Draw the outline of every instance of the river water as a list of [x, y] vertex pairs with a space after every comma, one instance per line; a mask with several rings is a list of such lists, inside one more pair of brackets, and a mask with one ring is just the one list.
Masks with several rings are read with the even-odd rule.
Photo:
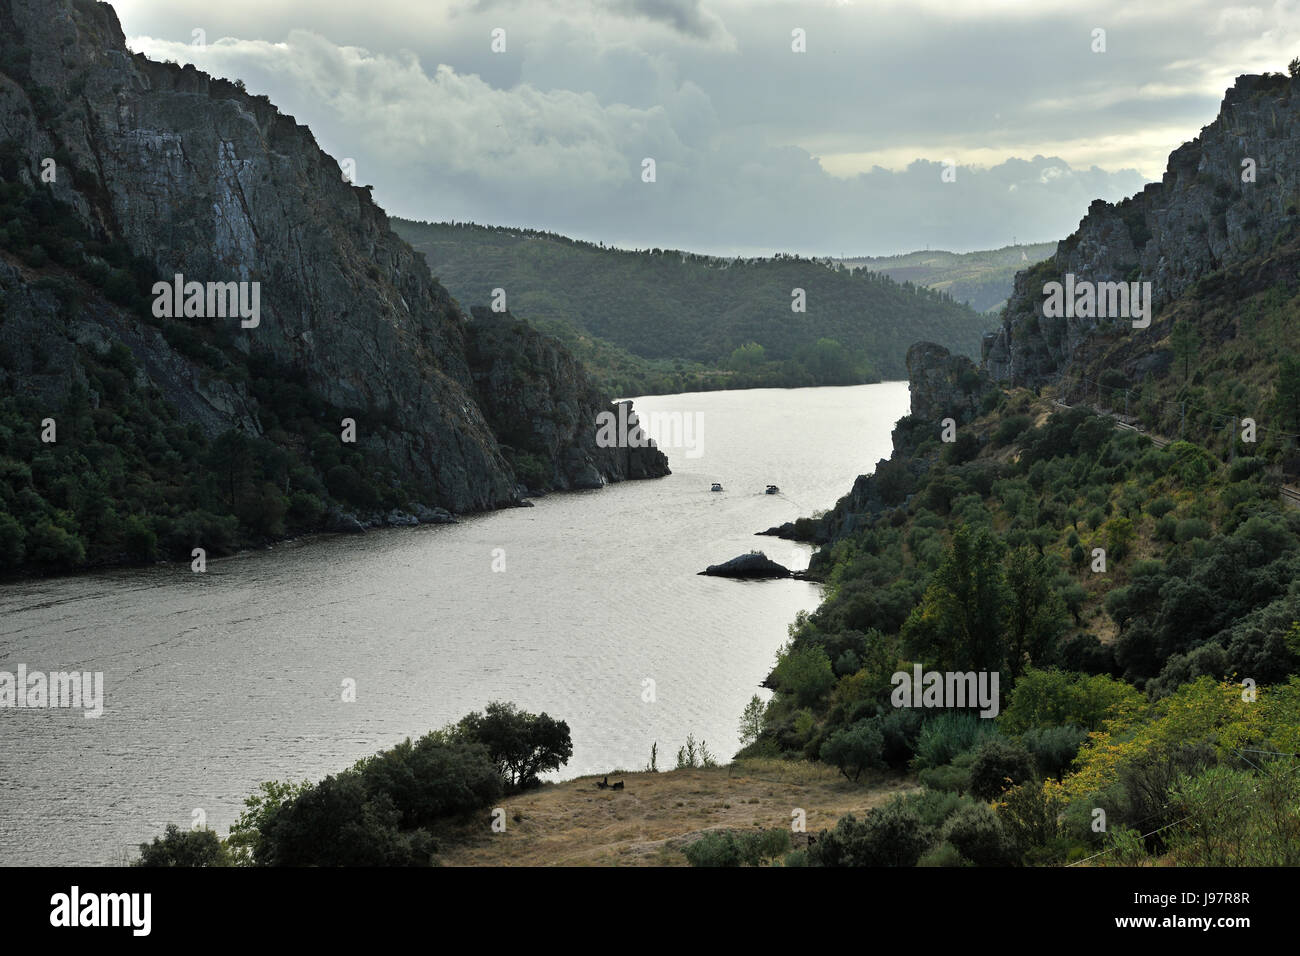
[[809, 548], [753, 533], [830, 506], [889, 449], [892, 425], [908, 408], [906, 382], [870, 386], [700, 393], [636, 398], [635, 407], [650, 426], [658, 419], [666, 448], [673, 476], [536, 499], [535, 507], [468, 517], [457, 525], [378, 530], [359, 536], [323, 536], [211, 562], [203, 575], [184, 565], [105, 572], [0, 586], [0, 670], [103, 672], [105, 709], [97, 720], [71, 709], [0, 709], [0, 864], [109, 864], [123, 862], [170, 821], [188, 828], [198, 812], [223, 835], [260, 780], [320, 778], [407, 737], [422, 735], [498, 698], [569, 722], [574, 757], [555, 777], [644, 768], [657, 741], [660, 769], [669, 768], [689, 732], [725, 761], [736, 751], [741, 710], [768, 671], [796, 613], [819, 603], [818, 586], [798, 581], [740, 582], [696, 575], [705, 567], [758, 547], [790, 568], [806, 568]]

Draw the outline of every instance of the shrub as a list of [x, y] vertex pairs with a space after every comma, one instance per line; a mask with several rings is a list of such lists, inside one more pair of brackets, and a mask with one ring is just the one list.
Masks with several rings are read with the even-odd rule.
[[1031, 728], [1021, 737], [1021, 743], [1032, 756], [1039, 775], [1045, 778], [1049, 777], [1060, 778], [1074, 759], [1088, 734], [1085, 729], [1072, 725]]
[[852, 866], [913, 866], [932, 841], [932, 831], [921, 826], [918, 816], [900, 801], [894, 800], [859, 820], [850, 813], [841, 818], [834, 829], [821, 832], [816, 843], [809, 848], [809, 859], [814, 865], [839, 867]]
[[406, 829], [427, 826], [443, 817], [468, 812], [488, 805], [501, 795], [504, 781], [486, 746], [479, 742], [446, 738], [443, 734], [431, 733], [413, 743], [409, 738], [396, 746], [359, 762], [354, 769], [360, 776], [369, 797], [376, 800], [382, 795], [388, 797], [400, 815], [400, 825]]
[[692, 867], [733, 867], [741, 865], [741, 857], [740, 848], [733, 833], [729, 830], [707, 832], [693, 843], [682, 850]]
[[1111, 647], [1102, 644], [1095, 635], [1088, 633], [1078, 633], [1058, 644], [1056, 656], [1061, 669], [1086, 675], [1111, 674], [1115, 669], [1114, 653]]
[[1030, 416], [1021, 414], [1006, 417], [1001, 420], [993, 436], [993, 444], [999, 446], [1009, 445], [1027, 431], [1031, 424]]
[[970, 714], [960, 713], [942, 713], [926, 721], [922, 727], [917, 741], [915, 763], [917, 769], [937, 767], [950, 763], [960, 754], [973, 748], [985, 738], [997, 733], [996, 727], [989, 721]]
[[949, 842], [943, 841], [922, 855], [917, 864], [918, 867], [958, 867], [970, 865], [970, 861], [966, 860], [959, 851]]
[[1038, 782], [1028, 782], [1007, 791], [996, 806], [996, 813], [1011, 843], [1023, 854], [1042, 856], [1042, 850], [1051, 848], [1061, 834], [1060, 818], [1065, 807], [1062, 800]]
[[978, 866], [1012, 866], [1018, 861], [1019, 855], [1014, 844], [994, 812], [982, 805], [970, 805], [957, 810], [942, 828], [942, 839], [957, 849], [961, 855]]
[[900, 798], [901, 803], [908, 809], [915, 813], [921, 826], [931, 828], [937, 832], [951, 815], [959, 809], [972, 803], [971, 799], [951, 792], [932, 790], [926, 790], [919, 793], [913, 793]]
[[1023, 745], [1000, 738], [990, 738], [981, 744], [971, 765], [971, 792], [982, 799], [992, 800], [1010, 787], [1034, 778], [1034, 759]]
[[950, 792], [962, 794], [970, 790], [970, 773], [968, 767], [962, 767], [955, 764], [950, 764], [939, 767], [929, 768], [921, 770], [918, 775], [919, 782], [924, 786], [933, 790]]
[[154, 837], [151, 843], [140, 843], [140, 857], [130, 864], [135, 867], [215, 867], [231, 865], [229, 853], [215, 831], [206, 828], [195, 830], [181, 831], [176, 824], [167, 824], [163, 837]]
[[1169, 797], [1179, 815], [1189, 818], [1188, 826], [1171, 830], [1168, 844], [1186, 866], [1300, 866], [1300, 816], [1295, 811], [1300, 802], [1300, 782], [1292, 765], [1281, 760], [1262, 766], [1259, 773], [1217, 766], [1198, 774], [1184, 774], [1171, 786]]
[[256, 862], [263, 865], [284, 866], [418, 866], [431, 864], [434, 845], [427, 831], [417, 830], [404, 833], [398, 829], [401, 814], [386, 793], [370, 799], [359, 775], [345, 771], [306, 789], [298, 797], [275, 814], [257, 849]]
[[1091, 676], [1054, 670], [1029, 669], [1017, 682], [1008, 705], [999, 719], [1002, 728], [1011, 733], [1021, 733], [1033, 726], [1057, 726], [1072, 724], [1091, 730], [1097, 730], [1105, 719], [1132, 714], [1145, 704], [1142, 694], [1126, 684], [1103, 675]]
[[1180, 544], [1196, 539], [1209, 538], [1212, 533], [1212, 528], [1206, 520], [1200, 518], [1192, 517], [1177, 522], [1173, 539]]
[[768, 864], [791, 851], [791, 831], [783, 826], [754, 832], [747, 832], [739, 835], [737, 839], [741, 861], [746, 865], [757, 866]]
[[916, 745], [923, 722], [920, 712], [913, 708], [894, 708], [878, 719], [878, 724], [882, 738], [881, 757], [886, 764], [893, 768], [904, 768], [915, 754]]
[[1175, 509], [1176, 505], [1173, 499], [1166, 496], [1162, 496], [1153, 500], [1147, 504], [1146, 510], [1153, 518], [1160, 519]]

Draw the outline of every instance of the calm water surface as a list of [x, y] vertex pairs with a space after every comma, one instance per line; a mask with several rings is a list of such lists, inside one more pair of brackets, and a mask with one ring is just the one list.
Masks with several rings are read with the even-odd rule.
[[[568, 720], [575, 753], [558, 777], [644, 767], [656, 740], [662, 769], [691, 732], [724, 760], [735, 752], [740, 712], [769, 669], [797, 611], [817, 606], [818, 587], [798, 581], [740, 582], [697, 576], [696, 571], [757, 547], [787, 566], [806, 568], [809, 548], [752, 533], [832, 505], [888, 451], [891, 427], [908, 409], [906, 382], [857, 387], [700, 393], [635, 399], [638, 412], [693, 415], [699, 456], [667, 447], [673, 476], [536, 500], [536, 506], [471, 517], [456, 525], [373, 531], [361, 536], [324, 536], [218, 561], [199, 576], [186, 565], [108, 572], [0, 587], [0, 669], [103, 671], [106, 709], [98, 720], [67, 710], [0, 710], [0, 864], [102, 864], [120, 862], [171, 821], [187, 827], [196, 808], [223, 835], [258, 782], [270, 779], [317, 779], [408, 736], [418, 736], [499, 698]], [[356, 702], [343, 702], [343, 682], [355, 680]], [[645, 679], [654, 680], [655, 703], [642, 701]], [[782, 495], [764, 495], [767, 483], [780, 485]]]

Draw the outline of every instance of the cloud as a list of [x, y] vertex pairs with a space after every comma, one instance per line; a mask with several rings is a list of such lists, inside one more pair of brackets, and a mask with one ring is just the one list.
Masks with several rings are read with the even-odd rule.
[[721, 18], [706, 7], [702, 0], [531, 0], [526, 4], [521, 0], [471, 0], [462, 9], [470, 13], [530, 9], [535, 12], [542, 6], [553, 14], [577, 18], [606, 15], [614, 17], [645, 21], [665, 27], [683, 36], [706, 42], [719, 41], [730, 44], [731, 38]]
[[721, 19], [706, 9], [700, 0], [608, 0], [606, 5], [614, 11], [666, 24], [681, 33], [701, 39], [710, 40], [726, 36], [727, 32]]
[[[672, 246], [722, 254], [784, 250], [810, 254], [881, 254], [925, 246], [965, 249], [1064, 237], [1096, 198], [1119, 199], [1162, 175], [1167, 154], [1213, 118], [1223, 91], [1241, 71], [1282, 68], [1300, 44], [1298, 0], [1220, 3], [1215, 0], [1157, 0], [1139, 6], [1100, 0], [1084, 12], [1065, 0], [1037, 4], [952, 0], [850, 4], [835, 0], [501, 0], [411, 6], [408, 1], [246, 0], [175, 0], [165, 5], [123, 0], [123, 24], [135, 49], [244, 81], [311, 128], [328, 153], [356, 159], [360, 181], [374, 184], [376, 199], [398, 215], [531, 226], [632, 246]], [[956, 184], [940, 184], [936, 162], [951, 156], [960, 166]], [[1091, 29], [1100, 24], [1108, 30], [1108, 53], [1091, 53]], [[221, 39], [200, 50], [187, 44], [194, 25]], [[489, 33], [499, 25], [509, 31], [508, 51], [493, 53]], [[790, 30], [807, 30], [807, 54], [791, 51]], [[640, 181], [643, 158], [656, 159], [657, 182]]]

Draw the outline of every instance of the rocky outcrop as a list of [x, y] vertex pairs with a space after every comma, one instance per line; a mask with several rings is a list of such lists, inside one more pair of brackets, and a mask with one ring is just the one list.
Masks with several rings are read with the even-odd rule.
[[906, 359], [912, 415], [930, 422], [936, 422], [950, 417], [959, 423], [968, 422], [978, 414], [984, 396], [996, 388], [966, 356], [951, 354], [948, 349], [930, 342], [921, 342], [913, 345], [908, 351]]
[[718, 576], [739, 579], [766, 579], [787, 578], [796, 576], [795, 572], [771, 560], [763, 552], [751, 552], [732, 559], [721, 564], [711, 565], [704, 571], [697, 573], [701, 575]]
[[[167, 278], [180, 273], [186, 281], [258, 283], [261, 316], [253, 328], [225, 318], [232, 347], [267, 368], [288, 370], [319, 398], [357, 419], [357, 445], [394, 471], [413, 499], [458, 513], [520, 503], [520, 480], [494, 429], [510, 427], [512, 448], [522, 446], [515, 432], [538, 426], [544, 434], [535, 440], [558, 462], [555, 487], [575, 487], [667, 473], [663, 454], [599, 454], [593, 448], [595, 410], [604, 404], [556, 342], [530, 350], [539, 365], [526, 383], [514, 382], [486, 356], [497, 343], [492, 334], [475, 335], [468, 319], [418, 255], [389, 229], [388, 219], [366, 188], [346, 183], [337, 161], [320, 150], [309, 129], [237, 84], [129, 52], [113, 8], [86, 0], [0, 0], [0, 138], [22, 150], [19, 178], [34, 185], [44, 157], [59, 157], [59, 174], [51, 189], [99, 236], [122, 240]], [[37, 292], [13, 292], [4, 336], [50, 349], [49, 372], [14, 365], [24, 390], [64, 392], [77, 374], [67, 348], [123, 342], [151, 381], [187, 420], [211, 435], [236, 427], [260, 435], [257, 409], [242, 387], [202, 370], [126, 309], [89, 307], [61, 320], [57, 336], [36, 327], [49, 308]], [[26, 281], [11, 268], [0, 279], [9, 290]], [[472, 343], [479, 357], [473, 372], [467, 355]]]
[[1300, 212], [1300, 94], [1300, 78], [1273, 75], [1239, 77], [1225, 96], [1218, 117], [1195, 139], [1172, 152], [1163, 179], [1117, 205], [1095, 200], [1075, 233], [1060, 242], [1053, 258], [1018, 275], [999, 330], [984, 336], [983, 363], [991, 378], [1033, 387], [1054, 380], [1070, 363], [1080, 345], [1095, 334], [1133, 332], [1130, 320], [1110, 318], [1050, 318], [1043, 315], [1044, 283], [1072, 274], [1079, 280], [1098, 282], [1150, 281], [1154, 311], [1176, 298], [1204, 275], [1268, 249], [1276, 238], [1295, 230]]
[[[590, 489], [626, 479], [659, 477], [669, 473], [667, 458], [639, 428], [630, 402], [612, 404], [604, 397], [585, 368], [555, 339], [540, 332], [509, 314], [474, 306], [468, 331], [468, 355], [476, 398], [519, 475], [531, 491], [558, 489]], [[615, 424], [614, 443], [599, 443], [598, 415], [608, 412]]]

